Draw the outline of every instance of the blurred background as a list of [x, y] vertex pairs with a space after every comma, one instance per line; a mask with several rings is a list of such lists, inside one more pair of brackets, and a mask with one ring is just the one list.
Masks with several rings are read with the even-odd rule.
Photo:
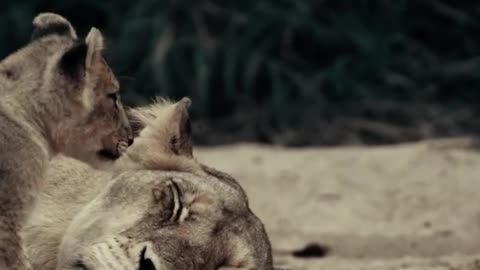
[[83, 36], [92, 25], [100, 28], [107, 37], [107, 57], [122, 84], [124, 102], [131, 106], [147, 104], [157, 95], [177, 99], [187, 95], [193, 99], [192, 112], [196, 144], [221, 144], [244, 141], [292, 146], [374, 144], [389, 144], [438, 137], [480, 134], [480, 92], [477, 88], [480, 82], [480, 4], [473, 1], [411, 0], [344, 1], [336, 0], [143, 0], [96, 1], [91, 0], [47, 1], [5, 1], [0, 12], [0, 53], [2, 58], [30, 40], [32, 18], [39, 12], [52, 11], [67, 17]]

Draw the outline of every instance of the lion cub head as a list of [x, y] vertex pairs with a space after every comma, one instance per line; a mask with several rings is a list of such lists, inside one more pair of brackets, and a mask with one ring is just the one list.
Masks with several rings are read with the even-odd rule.
[[0, 63], [0, 88], [5, 104], [21, 115], [46, 141], [52, 153], [62, 152], [72, 156], [81, 158], [91, 152], [105, 153], [113, 157], [119, 156], [118, 146], [121, 142], [132, 144], [132, 132], [119, 96], [120, 85], [101, 53], [105, 46], [103, 37], [99, 30], [92, 28], [85, 39], [79, 39], [72, 25], [63, 17], [50, 13], [44, 13], [37, 16], [33, 21], [34, 28], [31, 43], [9, 56]]

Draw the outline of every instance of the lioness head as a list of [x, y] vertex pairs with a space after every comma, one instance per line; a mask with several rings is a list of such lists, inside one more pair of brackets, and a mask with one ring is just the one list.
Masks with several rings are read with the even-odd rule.
[[5, 99], [13, 98], [18, 104], [11, 105], [18, 111], [23, 110], [30, 123], [43, 134], [54, 152], [63, 152], [69, 155], [81, 158], [88, 152], [103, 152], [114, 157], [118, 156], [118, 144], [123, 141], [127, 144], [132, 143], [132, 132], [119, 96], [119, 84], [102, 55], [104, 47], [104, 39], [99, 30], [92, 28], [85, 39], [79, 39], [74, 29], [66, 19], [58, 15], [50, 13], [42, 13], [33, 20], [33, 29], [32, 40], [28, 45], [9, 56], [0, 63], [0, 86]]
[[270, 245], [262, 223], [250, 210], [242, 195], [237, 190], [213, 177], [202, 177], [187, 173], [151, 171], [130, 171], [119, 175], [112, 184], [76, 216], [66, 232], [60, 250], [58, 269], [116, 269], [117, 266], [126, 269], [188, 270], [193, 269], [215, 270], [224, 267], [243, 269], [272, 269]]
[[189, 98], [176, 103], [162, 102], [138, 110], [134, 113], [144, 126], [139, 136], [123, 157], [118, 161], [123, 169], [99, 195], [79, 212], [70, 224], [64, 235], [59, 251], [57, 269], [93, 269], [178, 270], [200, 269], [204, 270], [231, 269], [272, 269], [271, 247], [263, 225], [259, 219], [250, 210], [245, 192], [231, 176], [199, 164], [193, 157], [188, 116]]

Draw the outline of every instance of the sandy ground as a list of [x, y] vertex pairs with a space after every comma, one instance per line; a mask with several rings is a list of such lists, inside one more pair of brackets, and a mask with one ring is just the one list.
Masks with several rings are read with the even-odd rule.
[[[301, 269], [305, 270], [322, 269], [336, 270], [379, 269], [446, 269], [453, 270], [480, 269], [480, 156], [480, 152], [467, 147], [464, 140], [447, 140], [385, 147], [362, 147], [289, 149], [245, 144], [212, 148], [201, 148], [196, 151], [197, 159], [232, 174], [246, 189], [252, 209], [264, 222], [272, 241], [276, 266], [285, 269]], [[294, 257], [293, 253], [301, 251], [309, 244], [316, 244], [328, 251], [326, 255], [309, 258]]]

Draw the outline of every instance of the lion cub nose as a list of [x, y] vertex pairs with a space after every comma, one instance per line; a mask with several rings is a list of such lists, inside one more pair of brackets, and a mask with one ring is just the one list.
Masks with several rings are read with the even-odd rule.
[[133, 144], [134, 140], [134, 138], [132, 137], [128, 137], [128, 146], [131, 146]]

